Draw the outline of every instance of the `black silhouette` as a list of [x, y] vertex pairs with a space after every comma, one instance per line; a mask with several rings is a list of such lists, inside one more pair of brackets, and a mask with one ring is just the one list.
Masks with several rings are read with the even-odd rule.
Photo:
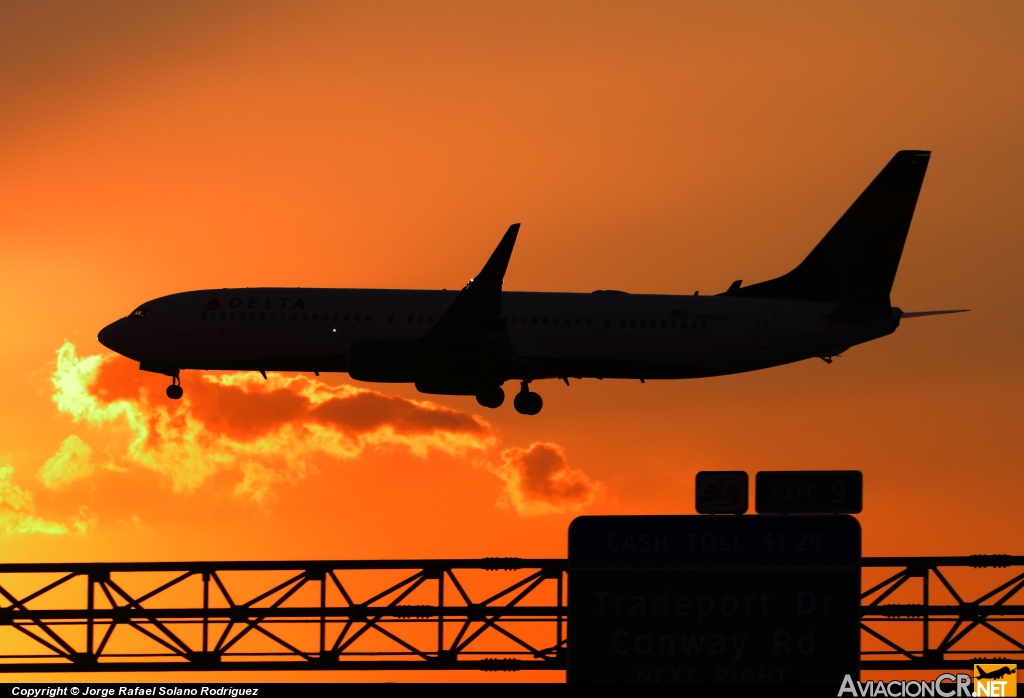
[[459, 292], [366, 289], [251, 288], [190, 291], [152, 300], [99, 332], [100, 343], [140, 363], [140, 369], [170, 376], [168, 398], [182, 398], [181, 369], [259, 371], [348, 372], [354, 380], [388, 383], [412, 383], [423, 393], [474, 396], [482, 407], [496, 408], [504, 403], [504, 382], [520, 382], [514, 405], [520, 414], [537, 415], [544, 402], [530, 387], [535, 380], [572, 378], [675, 379], [715, 376], [755, 370], [816, 357], [829, 362], [848, 348], [895, 332], [902, 318], [959, 311], [904, 313], [891, 305], [889, 295], [929, 160], [929, 151], [899, 151], [801, 264], [782, 277], [744, 287], [736, 280], [720, 295], [635, 295], [621, 292], [565, 293], [502, 292], [502, 283], [520, 227], [512, 224], [478, 275]]

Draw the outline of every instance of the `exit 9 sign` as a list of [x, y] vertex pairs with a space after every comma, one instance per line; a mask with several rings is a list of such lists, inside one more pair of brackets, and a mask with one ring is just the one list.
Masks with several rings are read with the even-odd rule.
[[837, 471], [764, 471], [756, 473], [755, 486], [755, 508], [758, 514], [857, 514], [863, 510], [863, 475], [859, 470]]

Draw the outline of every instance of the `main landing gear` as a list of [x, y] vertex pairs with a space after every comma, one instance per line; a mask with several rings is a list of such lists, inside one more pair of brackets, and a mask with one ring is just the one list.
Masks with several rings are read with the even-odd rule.
[[521, 389], [514, 399], [514, 406], [517, 412], [526, 415], [537, 415], [541, 410], [543, 405], [543, 401], [540, 395], [529, 390], [529, 382], [524, 380], [521, 384]]
[[172, 378], [172, 384], [166, 388], [166, 393], [167, 397], [173, 400], [179, 400], [183, 395], [183, 389], [180, 384], [180, 379], [178, 375], [174, 375]]
[[500, 407], [504, 401], [505, 395], [501, 386], [495, 386], [483, 390], [476, 395], [476, 399], [481, 406], [493, 409]]
[[[539, 394], [529, 391], [528, 381], [522, 381], [520, 391], [515, 397], [513, 403], [517, 412], [526, 415], [536, 415], [541, 411], [543, 404], [542, 398]], [[493, 409], [500, 407], [504, 403], [505, 393], [501, 386], [495, 386], [481, 390], [476, 396], [477, 401], [481, 406]]]

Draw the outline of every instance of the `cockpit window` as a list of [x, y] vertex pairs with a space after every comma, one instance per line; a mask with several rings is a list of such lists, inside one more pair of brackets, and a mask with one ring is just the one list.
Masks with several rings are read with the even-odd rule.
[[147, 308], [139, 308], [134, 311], [131, 315], [133, 317], [143, 317], [151, 315], [151, 309]]

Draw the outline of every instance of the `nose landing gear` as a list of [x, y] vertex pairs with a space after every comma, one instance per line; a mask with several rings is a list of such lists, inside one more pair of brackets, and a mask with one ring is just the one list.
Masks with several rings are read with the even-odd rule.
[[178, 375], [174, 375], [172, 378], [172, 384], [166, 388], [166, 393], [167, 397], [173, 400], [179, 400], [183, 395], [183, 389], [180, 385], [180, 379]]
[[540, 395], [529, 390], [529, 382], [524, 380], [521, 384], [521, 389], [514, 399], [513, 405], [518, 413], [526, 415], [537, 415], [541, 410], [543, 405], [543, 401]]

